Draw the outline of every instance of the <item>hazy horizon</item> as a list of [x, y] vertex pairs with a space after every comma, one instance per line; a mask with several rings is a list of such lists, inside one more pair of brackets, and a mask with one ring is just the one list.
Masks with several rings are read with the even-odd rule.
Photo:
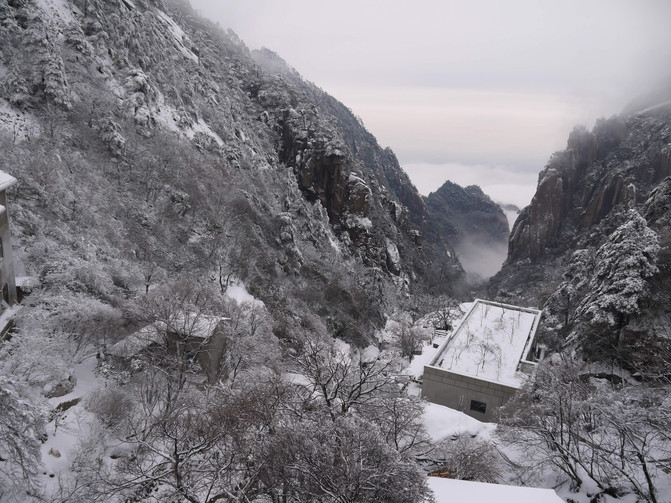
[[288, 0], [279, 4], [269, 0], [223, 1], [192, 0], [193, 7], [225, 28], [232, 28], [251, 49], [268, 46], [305, 77], [347, 105], [362, 121], [383, 147], [390, 146], [420, 193], [428, 196], [448, 179], [461, 185], [478, 184], [494, 201], [525, 206], [533, 195], [538, 175], [553, 152], [564, 148], [572, 127], [581, 124], [591, 128], [597, 118], [619, 113], [627, 103], [644, 93], [670, 74], [667, 63], [671, 58], [671, 32], [666, 25], [671, 16], [671, 2], [611, 0], [546, 2], [485, 0], [476, 3], [421, 1], [410, 3], [379, 0], [328, 2], [316, 0]]

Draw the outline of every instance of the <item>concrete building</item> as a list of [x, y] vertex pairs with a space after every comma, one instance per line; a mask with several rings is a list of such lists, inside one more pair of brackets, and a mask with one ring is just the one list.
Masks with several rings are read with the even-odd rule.
[[7, 208], [7, 199], [6, 192], [8, 188], [15, 184], [17, 180], [7, 173], [0, 171], [0, 288], [2, 288], [2, 296], [0, 302], [3, 311], [16, 303], [17, 299], [15, 277], [10, 234], [9, 229], [9, 220]]
[[541, 314], [539, 310], [525, 308], [477, 299], [453, 334], [447, 338], [434, 357], [424, 368], [422, 387], [422, 395], [432, 402], [461, 411], [481, 421], [492, 421], [496, 410], [512, 396], [532, 371], [538, 358], [535, 337]]

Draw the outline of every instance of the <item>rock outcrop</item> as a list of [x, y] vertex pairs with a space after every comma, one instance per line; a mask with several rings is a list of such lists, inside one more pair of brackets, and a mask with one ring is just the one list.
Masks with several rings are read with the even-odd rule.
[[600, 121], [591, 133], [584, 128], [576, 128], [570, 135], [566, 150], [553, 155], [545, 169], [540, 173], [537, 191], [530, 205], [522, 211], [511, 232], [508, 261], [513, 262], [528, 259], [535, 261], [552, 254], [561, 255], [575, 238], [598, 224], [617, 207], [639, 207], [653, 188], [664, 178], [671, 175], [671, 129], [668, 111], [660, 110], [654, 113], [612, 118]]
[[592, 132], [580, 127], [571, 132], [566, 149], [553, 155], [545, 169], [540, 173], [537, 191], [530, 205], [521, 212], [512, 230], [507, 260], [502, 269], [489, 283], [488, 295], [544, 308], [546, 316], [542, 336], [555, 350], [569, 345], [582, 350], [588, 358], [607, 361], [617, 360], [619, 365], [642, 375], [668, 372], [664, 356], [669, 351], [666, 334], [671, 315], [668, 303], [671, 293], [671, 133], [671, 108], [668, 103], [649, 107], [638, 112], [598, 121]]

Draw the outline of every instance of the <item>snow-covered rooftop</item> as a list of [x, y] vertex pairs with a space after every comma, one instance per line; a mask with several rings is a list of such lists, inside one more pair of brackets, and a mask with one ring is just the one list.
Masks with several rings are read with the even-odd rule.
[[532, 309], [503, 304], [477, 299], [455, 332], [443, 345], [429, 364], [449, 371], [511, 386], [518, 387], [522, 381], [518, 368], [520, 362], [530, 350], [540, 318], [540, 311]]
[[534, 488], [513, 486], [458, 480], [435, 477], [428, 477], [428, 484], [435, 496], [436, 503], [451, 503], [457, 501], [466, 501], [473, 503], [563, 503], [562, 499], [551, 489]]
[[215, 330], [221, 321], [231, 319], [217, 316], [207, 315], [199, 313], [179, 313], [169, 320], [156, 322], [155, 325], [160, 331], [168, 331], [203, 339], [208, 339]]
[[137, 354], [152, 344], [161, 342], [166, 332], [173, 332], [205, 340], [210, 338], [220, 322], [231, 318], [193, 313], [177, 313], [171, 320], [165, 321], [161, 320], [145, 326], [137, 331], [121, 340], [108, 349], [107, 353], [118, 357], [129, 357]]
[[154, 343], [160, 342], [161, 338], [160, 334], [154, 325], [147, 325], [108, 348], [107, 353], [111, 355], [125, 358], [137, 355], [141, 351]]
[[0, 191], [6, 190], [9, 187], [16, 183], [17, 181], [14, 177], [3, 171], [0, 171]]

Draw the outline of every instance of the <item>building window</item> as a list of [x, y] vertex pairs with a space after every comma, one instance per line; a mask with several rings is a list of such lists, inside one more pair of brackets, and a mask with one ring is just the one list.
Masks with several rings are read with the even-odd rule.
[[486, 403], [474, 400], [471, 400], [470, 410], [484, 414], [486, 413]]

